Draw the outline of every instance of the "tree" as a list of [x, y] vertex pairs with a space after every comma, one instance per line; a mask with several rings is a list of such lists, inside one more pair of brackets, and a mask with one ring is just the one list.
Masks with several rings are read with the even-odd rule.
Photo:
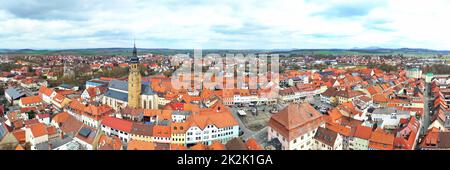
[[173, 71], [169, 70], [167, 72], [166, 70], [163, 74], [167, 77], [171, 77], [171, 76], [173, 73]]
[[33, 110], [31, 110], [27, 112], [28, 118], [29, 119], [34, 119], [36, 114]]

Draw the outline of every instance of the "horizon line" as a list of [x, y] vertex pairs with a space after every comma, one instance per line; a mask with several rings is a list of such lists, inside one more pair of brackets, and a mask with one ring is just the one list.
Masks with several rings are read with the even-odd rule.
[[[236, 50], [240, 51], [251, 50], [265, 50], [269, 51], [280, 50], [291, 50], [289, 51], [296, 50], [384, 50], [382, 49], [389, 50], [414, 49], [418, 50], [441, 51], [446, 51], [450, 52], [450, 49], [437, 49], [414, 47], [402, 47], [398, 48], [382, 47], [374, 47], [360, 48], [356, 47], [352, 48], [244, 48], [240, 49], [236, 48], [166, 48], [162, 47], [160, 48], [136, 47], [137, 49], [152, 50], [194, 50], [198, 49], [203, 50]], [[85, 48], [53, 48], [55, 49], [49, 48], [0, 48], [0, 50], [47, 50], [51, 51], [66, 50], [78, 50], [101, 49], [133, 49], [133, 47], [87, 47]]]

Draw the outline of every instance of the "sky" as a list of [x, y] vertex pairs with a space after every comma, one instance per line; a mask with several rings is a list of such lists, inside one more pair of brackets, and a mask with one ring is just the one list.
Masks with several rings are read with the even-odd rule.
[[63, 49], [86, 48], [132, 47], [134, 38], [139, 48], [210, 49], [309, 49], [338, 48], [342, 49], [374, 47], [393, 48], [424, 48], [440, 50], [450, 50], [450, 1], [446, 0], [286, 0], [147, 0], [43, 0], [1, 0], [0, 5], [0, 49]]

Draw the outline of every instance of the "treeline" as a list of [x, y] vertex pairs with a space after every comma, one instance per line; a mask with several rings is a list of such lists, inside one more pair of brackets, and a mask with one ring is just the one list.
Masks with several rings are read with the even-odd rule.
[[396, 66], [383, 63], [384, 64], [380, 64], [369, 62], [371, 63], [368, 63], [367, 67], [370, 68], [377, 68], [386, 72], [397, 71], [398, 69], [398, 67]]
[[435, 65], [427, 66], [423, 67], [422, 72], [423, 70], [423, 73], [433, 72], [431, 73], [435, 74], [450, 74], [450, 67], [449, 65], [441, 64], [433, 64]]

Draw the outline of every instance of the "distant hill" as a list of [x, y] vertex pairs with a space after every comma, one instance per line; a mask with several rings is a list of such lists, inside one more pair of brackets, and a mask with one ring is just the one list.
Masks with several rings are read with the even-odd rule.
[[[375, 47], [367, 47], [365, 48], [339, 49], [252, 49], [244, 50], [222, 49], [209, 49], [203, 50], [203, 54], [214, 53], [222, 54], [231, 53], [235, 54], [238, 53], [245, 53], [243, 54], [252, 53], [275, 53], [288, 56], [291, 55], [310, 55], [314, 54], [333, 55], [395, 55], [399, 54], [408, 55], [426, 56], [435, 55], [450, 55], [450, 50], [436, 50], [416, 48], [403, 48], [395, 49]], [[132, 52], [132, 48], [91, 48], [89, 49], [75, 49], [53, 50], [44, 50], [22, 49], [0, 49], [0, 54], [32, 55], [65, 55], [96, 56], [105, 56], [122, 55], [127, 56]], [[140, 48], [138, 50], [140, 54], [149, 53], [166, 55], [185, 54], [193, 54], [193, 49], [150, 49]]]

